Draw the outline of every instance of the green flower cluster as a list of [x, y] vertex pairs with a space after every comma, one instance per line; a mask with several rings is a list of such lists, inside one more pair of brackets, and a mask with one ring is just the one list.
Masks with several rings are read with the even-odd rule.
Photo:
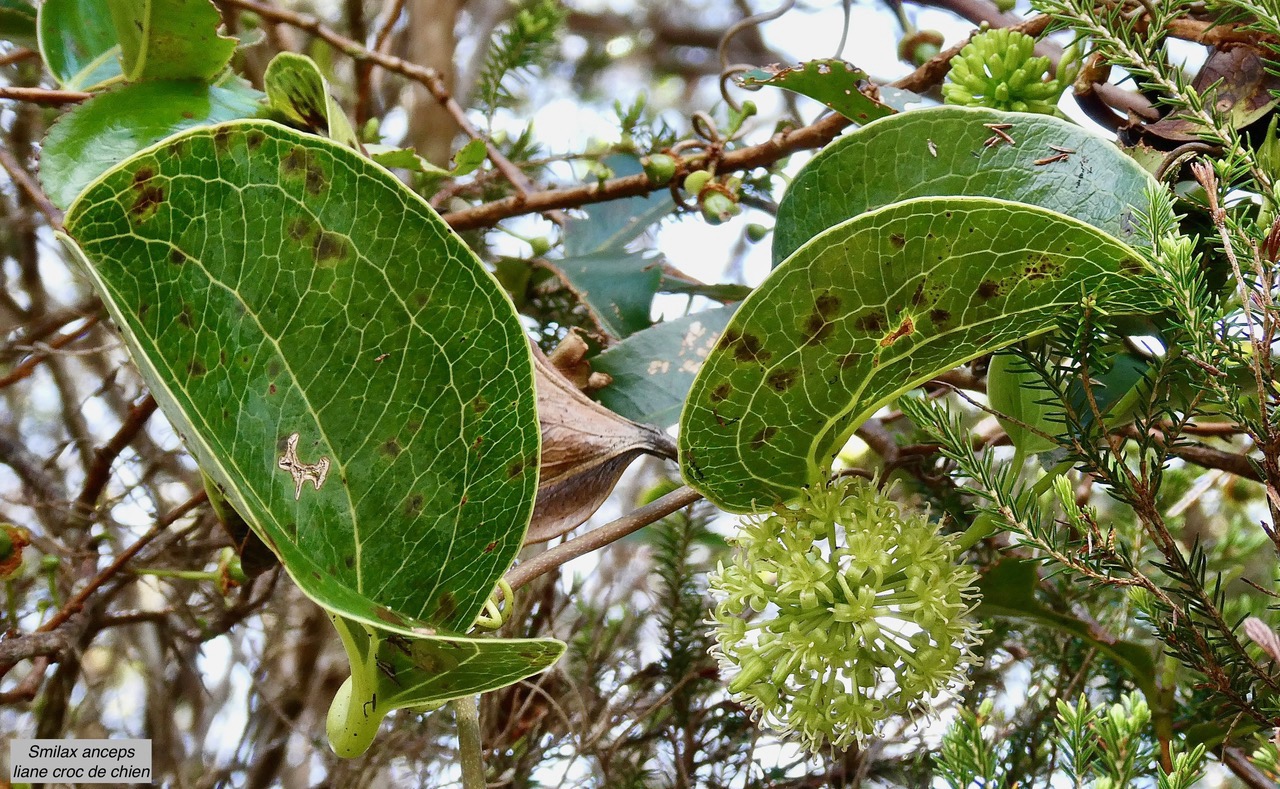
[[906, 713], [946, 690], [963, 684], [963, 666], [976, 660], [971, 649], [979, 641], [975, 625], [967, 616], [974, 606], [976, 572], [955, 562], [955, 548], [921, 512], [903, 512], [898, 504], [862, 480], [846, 478], [808, 492], [799, 503], [762, 518], [747, 520], [734, 540], [738, 548], [729, 566], [722, 563], [710, 577], [712, 591], [721, 599], [712, 614], [717, 644], [712, 650], [725, 670], [738, 672], [729, 685], [730, 692], [772, 728], [798, 734], [814, 752], [826, 742], [842, 749], [873, 732], [885, 719]]
[[950, 62], [951, 67], [942, 89], [946, 104], [985, 107], [1007, 111], [1053, 114], [1066, 83], [1047, 76], [1050, 66], [1050, 58], [1033, 56], [1035, 40], [1030, 36], [1008, 29], [993, 29], [975, 35]]

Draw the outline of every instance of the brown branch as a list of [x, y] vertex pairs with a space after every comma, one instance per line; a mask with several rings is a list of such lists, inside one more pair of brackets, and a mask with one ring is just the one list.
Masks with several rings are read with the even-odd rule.
[[143, 428], [146, 422], [158, 407], [154, 398], [149, 395], [132, 408], [119, 429], [104, 445], [95, 452], [80, 494], [72, 506], [70, 529], [87, 522], [96, 508], [99, 497], [109, 481], [112, 466], [119, 455]]
[[257, 14], [264, 19], [289, 25], [313, 34], [358, 62], [370, 62], [382, 68], [406, 77], [424, 86], [433, 97], [446, 109], [462, 131], [471, 139], [484, 139], [489, 160], [518, 191], [517, 200], [533, 189], [531, 182], [522, 170], [508, 159], [470, 123], [464, 110], [453, 97], [445, 81], [437, 71], [382, 52], [371, 50], [331, 29], [316, 17], [276, 8], [253, 0], [226, 0], [229, 4]]
[[506, 580], [514, 590], [576, 558], [603, 547], [701, 499], [702, 495], [687, 486], [683, 486], [640, 508], [627, 515], [561, 544], [517, 565], [506, 574]]
[[94, 314], [86, 318], [84, 324], [76, 330], [57, 337], [17, 364], [7, 373], [0, 377], [0, 389], [10, 386], [29, 377], [34, 371], [36, 367], [52, 356], [55, 351], [83, 337], [95, 325], [99, 322], [100, 318]]
[[37, 632], [21, 635], [0, 640], [0, 661], [6, 664], [19, 662], [26, 659], [45, 656], [56, 656], [64, 653], [74, 639], [74, 635], [63, 631]]
[[15, 184], [31, 201], [34, 206], [43, 214], [54, 229], [61, 229], [63, 214], [50, 200], [13, 155], [8, 151], [0, 148], [0, 165], [8, 174]]
[[[490, 226], [504, 219], [529, 213], [569, 208], [626, 197], [641, 196], [668, 186], [650, 180], [644, 173], [597, 183], [549, 190], [511, 197], [442, 215], [446, 222], [458, 231]], [[838, 114], [830, 114], [806, 126], [777, 133], [765, 142], [725, 153], [716, 163], [717, 173], [743, 171], [772, 164], [794, 152], [823, 147], [852, 123]], [[950, 60], [959, 52], [967, 40], [939, 54], [905, 77], [893, 83], [892, 87], [915, 92], [922, 92], [940, 83], [948, 72]], [[1037, 16], [1012, 28], [1032, 36], [1042, 34], [1052, 20], [1046, 16]], [[699, 169], [705, 158], [700, 155], [681, 160], [684, 169]], [[232, 0], [245, 3], [251, 0]]]
[[6, 99], [43, 105], [55, 106], [82, 102], [91, 98], [92, 94], [85, 92], [28, 87], [0, 86], [0, 99]]

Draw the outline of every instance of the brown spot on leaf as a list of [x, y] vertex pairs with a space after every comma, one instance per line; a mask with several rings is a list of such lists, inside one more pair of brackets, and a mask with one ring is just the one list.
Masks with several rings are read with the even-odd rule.
[[310, 237], [318, 226], [312, 221], [306, 218], [298, 217], [293, 219], [288, 223], [287, 230], [289, 237], [295, 241], [301, 242]]
[[862, 355], [857, 353], [848, 353], [840, 356], [837, 362], [841, 369], [846, 369], [856, 363], [860, 359]]
[[977, 290], [977, 294], [982, 300], [987, 300], [995, 296], [1000, 295], [1001, 289], [998, 282], [991, 280], [983, 280], [980, 284]]
[[525, 471], [525, 463], [522, 461], [518, 461], [509, 466], [507, 471], [509, 478], [514, 478], [519, 476]]
[[396, 437], [390, 437], [381, 446], [380, 448], [383, 453], [392, 458], [396, 457], [402, 452], [402, 448], [398, 442]]
[[192, 328], [193, 322], [189, 304], [182, 302], [180, 310], [176, 318], [176, 321], [185, 328]]
[[934, 309], [929, 312], [930, 319], [936, 324], [942, 324], [950, 320], [951, 315], [949, 311], [942, 309]]
[[415, 493], [407, 498], [404, 508], [404, 512], [409, 518], [417, 517], [422, 511], [425, 504], [425, 497], [421, 494]]
[[750, 440], [750, 444], [752, 449], [757, 451], [761, 450], [764, 446], [778, 431], [777, 427], [768, 426], [757, 432]]
[[473, 409], [476, 414], [483, 414], [489, 409], [490, 404], [482, 394], [478, 394], [472, 401], [472, 405]]
[[353, 569], [355, 565], [355, 560], [354, 556], [349, 555], [344, 558], [344, 564], [347, 569]]
[[272, 395], [276, 394], [278, 390], [276, 383], [270, 383], [268, 389], [269, 394]]
[[338, 261], [350, 257], [351, 247], [350, 243], [345, 236], [323, 230], [314, 242], [313, 251], [317, 264], [323, 267], [329, 267]]
[[911, 304], [914, 306], [918, 306], [924, 301], [926, 288], [926, 280], [922, 279], [917, 286], [911, 298]]
[[229, 149], [232, 137], [234, 132], [232, 128], [228, 126], [220, 126], [213, 132], [213, 140], [216, 151], [225, 152]]
[[855, 328], [865, 332], [872, 333], [883, 331], [886, 323], [882, 312], [878, 309], [874, 309], [862, 315], [857, 318], [854, 323]]
[[769, 360], [772, 356], [771, 352], [763, 348], [760, 340], [757, 336], [748, 333], [744, 334], [735, 329], [730, 329], [726, 332], [723, 340], [725, 349], [732, 350], [735, 359], [740, 362], [764, 362]]
[[199, 377], [205, 375], [208, 371], [206, 366], [198, 359], [192, 359], [187, 366], [187, 372], [190, 377]]
[[815, 299], [815, 311], [824, 318], [831, 318], [836, 314], [840, 306], [842, 300], [838, 296], [829, 292], [824, 292]]
[[486, 554], [492, 553], [496, 547], [497, 543], [491, 540], [485, 547], [482, 551]]
[[142, 220], [148, 218], [157, 212], [165, 197], [165, 193], [163, 188], [145, 179], [140, 180], [138, 176], [151, 171], [144, 169], [140, 170], [135, 178], [136, 195], [132, 206], [128, 212], [137, 219]]
[[175, 265], [183, 265], [188, 261], [188, 257], [182, 250], [174, 248], [170, 250], [169, 258], [171, 263]]
[[910, 315], [903, 317], [902, 321], [898, 328], [883, 338], [879, 343], [881, 347], [888, 347], [903, 337], [908, 335], [914, 332], [914, 322]]
[[376, 617], [387, 623], [402, 627], [407, 625], [406, 620], [400, 615], [385, 606], [376, 606], [374, 610]]
[[788, 369], [778, 370], [770, 374], [766, 380], [767, 384], [778, 392], [785, 392], [797, 379], [799, 372], [798, 368], [790, 368]]
[[834, 324], [829, 321], [816, 311], [807, 317], [804, 328], [805, 344], [810, 345], [820, 344], [829, 336], [834, 329]]
[[890, 236], [890, 240], [893, 246], [897, 249], [901, 249], [905, 247], [906, 239], [904, 235], [900, 233], [895, 233]]
[[730, 393], [731, 389], [730, 385], [727, 381], [719, 384], [714, 388], [710, 396], [711, 403], [719, 403], [724, 401]]
[[265, 133], [258, 129], [254, 129], [247, 132], [246, 137], [246, 144], [251, 151], [257, 150], [265, 141], [266, 137]]
[[453, 593], [446, 591], [440, 595], [430, 621], [436, 621], [436, 622], [448, 620], [456, 613], [457, 607], [457, 603]]

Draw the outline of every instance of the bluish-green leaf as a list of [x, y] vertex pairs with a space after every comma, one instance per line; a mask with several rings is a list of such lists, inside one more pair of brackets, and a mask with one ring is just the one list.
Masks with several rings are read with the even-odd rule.
[[543, 261], [543, 265], [556, 272], [586, 307], [599, 327], [614, 339], [624, 338], [651, 325], [650, 314], [653, 297], [662, 278], [659, 261], [649, 254], [614, 249], [566, 258]]
[[[1079, 219], [1126, 243], [1137, 244], [1133, 207], [1146, 207], [1145, 189], [1153, 180], [1144, 170], [1109, 141], [1052, 116], [1011, 113], [987, 109], [946, 106], [911, 111], [887, 117], [852, 132], [828, 146], [798, 173], [780, 203], [774, 236], [773, 259], [776, 265], [821, 231], [858, 214], [914, 197], [958, 195], [985, 196], [1036, 205]], [[1009, 145], [989, 127], [993, 124], [1009, 124], [1005, 132], [1017, 145]]]
[[72, 109], [54, 124], [45, 140], [40, 163], [40, 180], [45, 191], [57, 207], [66, 209], [85, 186], [119, 162], [174, 133], [197, 126], [254, 116], [260, 108], [261, 94], [238, 77], [229, 77], [216, 86], [193, 81], [155, 81], [126, 85], [107, 91]]
[[597, 393], [598, 401], [619, 414], [637, 422], [665, 427], [678, 421], [681, 409], [697, 371], [724, 329], [737, 305], [711, 309], [656, 325], [634, 334], [590, 360], [593, 370], [611, 375], [612, 382]]

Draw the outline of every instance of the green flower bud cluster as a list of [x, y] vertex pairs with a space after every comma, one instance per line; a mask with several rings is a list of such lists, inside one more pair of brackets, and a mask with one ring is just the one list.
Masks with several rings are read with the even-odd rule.
[[946, 104], [985, 107], [1008, 111], [1053, 114], [1066, 83], [1047, 77], [1050, 65], [1049, 58], [1033, 56], [1035, 40], [1031, 37], [1013, 30], [1001, 28], [978, 33], [951, 61], [951, 67], [942, 89]]
[[709, 224], [716, 225], [721, 224], [740, 214], [739, 195], [742, 183], [741, 178], [732, 175], [722, 181], [715, 179], [709, 170], [698, 170], [687, 175], [683, 183], [683, 189], [688, 196], [695, 198], [704, 218]]
[[980, 634], [969, 617], [976, 595], [974, 569], [956, 562], [953, 542], [940, 534], [924, 513], [908, 511], [862, 479], [846, 478], [809, 490], [799, 502], [766, 517], [746, 521], [734, 541], [738, 548], [732, 561], [711, 574], [711, 589], [721, 599], [712, 614], [717, 644], [712, 649], [724, 670], [735, 673], [728, 690], [772, 728], [799, 735], [813, 752], [827, 743], [842, 749], [874, 733], [881, 722], [927, 704], [940, 693], [964, 684], [963, 667], [977, 660], [971, 651]]

